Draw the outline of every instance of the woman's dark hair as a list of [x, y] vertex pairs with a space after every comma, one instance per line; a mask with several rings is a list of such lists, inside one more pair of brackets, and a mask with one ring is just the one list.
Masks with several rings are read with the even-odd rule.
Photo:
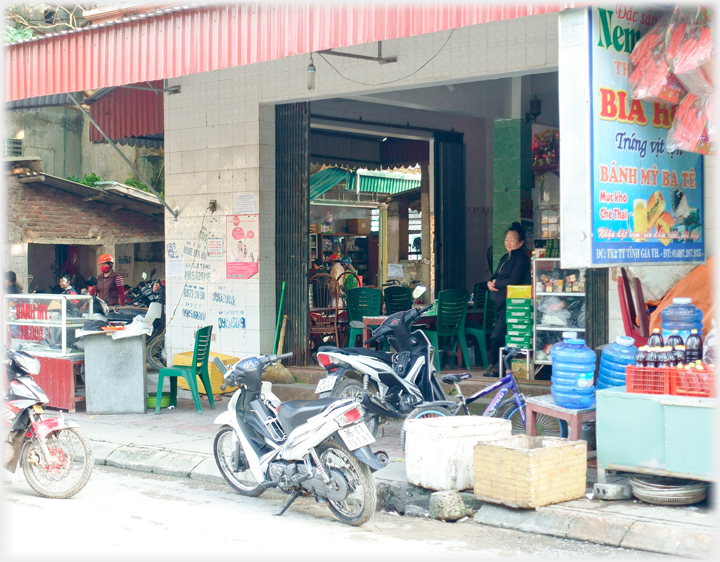
[[11, 271], [6, 271], [5, 276], [6, 280], [11, 283], [16, 283], [17, 280], [15, 272]]
[[517, 222], [513, 222], [506, 232], [514, 231], [517, 233], [519, 241], [524, 242], [526, 238], [526, 234], [524, 229], [521, 224]]

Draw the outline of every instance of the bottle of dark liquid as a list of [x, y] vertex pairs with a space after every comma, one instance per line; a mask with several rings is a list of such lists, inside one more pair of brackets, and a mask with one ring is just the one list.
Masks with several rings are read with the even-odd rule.
[[662, 347], [659, 351], [657, 357], [657, 361], [656, 366], [659, 368], [667, 368], [671, 366], [671, 358], [668, 352], [668, 347]]
[[636, 354], [636, 366], [641, 367], [645, 367], [646, 365], [645, 363], [647, 355], [648, 347], [646, 346], [641, 346]]
[[685, 358], [688, 363], [694, 362], [702, 359], [703, 344], [702, 339], [698, 333], [697, 329], [692, 329], [685, 343]]
[[648, 339], [647, 344], [650, 348], [657, 347], [662, 347], [664, 342], [663, 341], [663, 337], [660, 332], [660, 329], [656, 328]]
[[645, 361], [645, 366], [651, 368], [657, 367], [658, 355], [658, 347], [652, 346], [648, 349]]
[[684, 343], [681, 336], [679, 335], [678, 330], [673, 330], [671, 335], [667, 339], [666, 345], [670, 346], [673, 348], [678, 345], [684, 345]]
[[675, 367], [683, 367], [685, 363], [685, 345], [676, 345], [674, 349], [673, 353], [675, 360]]

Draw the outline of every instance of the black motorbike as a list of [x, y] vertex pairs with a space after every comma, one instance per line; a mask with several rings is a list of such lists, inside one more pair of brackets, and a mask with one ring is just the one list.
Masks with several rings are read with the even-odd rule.
[[3, 406], [3, 424], [8, 432], [4, 446], [3, 467], [13, 474], [19, 462], [22, 466], [24, 475], [29, 485], [40, 495], [50, 498], [68, 498], [75, 495], [85, 487], [93, 471], [94, 463], [92, 449], [74, 421], [67, 421], [62, 417], [46, 417], [42, 406], [48, 402], [48, 398], [31, 377], [40, 373], [40, 364], [38, 360], [25, 352], [5, 347], [4, 352], [8, 387]]
[[434, 350], [425, 334], [420, 330], [412, 331], [412, 326], [430, 306], [420, 309], [415, 308], [389, 315], [364, 344], [387, 341], [397, 351], [393, 354], [365, 348], [341, 348], [325, 346], [318, 348], [318, 361], [327, 371], [327, 376], [319, 382], [316, 392], [322, 397], [353, 397], [361, 401], [368, 415], [366, 422], [371, 431], [375, 434], [382, 418], [398, 419], [419, 417], [429, 405], [450, 407], [456, 404], [449, 400], [435, 375]]

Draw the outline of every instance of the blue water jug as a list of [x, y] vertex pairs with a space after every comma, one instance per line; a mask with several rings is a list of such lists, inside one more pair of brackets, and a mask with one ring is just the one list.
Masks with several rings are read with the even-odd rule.
[[604, 346], [601, 357], [597, 386], [598, 390], [611, 387], [622, 386], [626, 384], [626, 367], [628, 364], [635, 365], [636, 361], [637, 347], [635, 347], [633, 338], [626, 336], [619, 336], [614, 343]]
[[572, 409], [584, 409], [593, 407], [595, 403], [595, 393], [594, 378], [596, 363], [596, 353], [585, 345], [585, 341], [581, 339], [571, 339], [566, 342], [564, 347], [553, 353], [551, 382], [551, 391], [555, 404], [563, 408]]
[[703, 313], [701, 309], [691, 303], [691, 298], [673, 298], [673, 304], [661, 311], [662, 327], [662, 335], [665, 342], [675, 329], [686, 343], [691, 329], [697, 329], [702, 335], [703, 327]]
[[562, 340], [556, 343], [552, 346], [549, 354], [552, 362], [552, 358], [557, 351], [565, 348], [568, 340], [572, 339], [576, 339], [578, 334], [574, 331], [568, 331], [562, 333]]

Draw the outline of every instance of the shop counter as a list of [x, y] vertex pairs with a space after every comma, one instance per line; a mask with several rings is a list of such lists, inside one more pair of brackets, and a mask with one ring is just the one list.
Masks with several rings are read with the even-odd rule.
[[623, 386], [597, 391], [597, 413], [596, 422], [598, 477], [600, 482], [604, 484], [607, 470], [648, 474], [708, 481], [715, 481], [713, 460], [715, 447], [713, 437], [717, 398], [698, 398], [664, 395], [632, 394]]

